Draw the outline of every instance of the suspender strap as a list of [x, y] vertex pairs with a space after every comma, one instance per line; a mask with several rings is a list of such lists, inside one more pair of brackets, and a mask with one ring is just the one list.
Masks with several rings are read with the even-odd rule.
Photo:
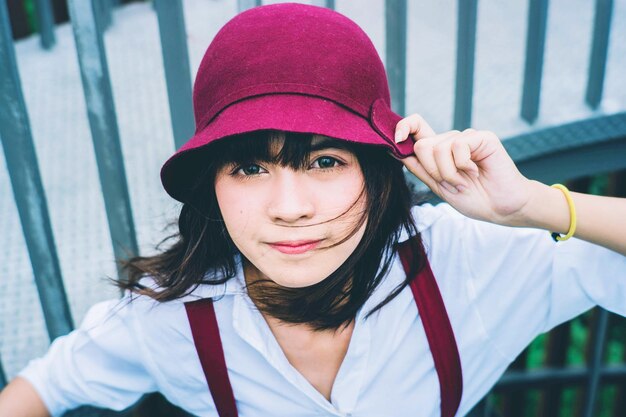
[[228, 375], [220, 336], [212, 299], [206, 298], [190, 302], [186, 302], [185, 307], [191, 328], [195, 346], [213, 399], [220, 417], [237, 417], [238, 414], [232, 389]]
[[[456, 343], [444, 304], [421, 242], [419, 240], [419, 248], [426, 265], [410, 283], [410, 287], [423, 323], [439, 380], [441, 396], [441, 417], [453, 417], [458, 409], [462, 394], [462, 378], [460, 360]], [[191, 327], [193, 338], [210, 391], [220, 417], [237, 417], [238, 415], [232, 388], [229, 380], [212, 299], [201, 299], [196, 301], [184, 303]], [[404, 270], [408, 274], [414, 261], [414, 254], [408, 241], [399, 244], [399, 253]]]
[[[420, 239], [419, 247], [426, 265], [418, 275], [411, 280], [410, 286], [421, 317], [439, 379], [441, 400], [441, 417], [453, 417], [456, 413], [460, 404], [463, 384], [459, 354], [451, 325], [438, 286], [426, 257], [423, 246]], [[414, 254], [408, 240], [399, 245], [399, 253], [404, 270], [408, 274], [414, 259]]]

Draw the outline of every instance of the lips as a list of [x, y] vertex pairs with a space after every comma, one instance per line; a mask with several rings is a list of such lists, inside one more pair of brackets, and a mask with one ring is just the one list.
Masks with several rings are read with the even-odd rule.
[[268, 243], [271, 247], [283, 253], [288, 254], [299, 254], [304, 253], [313, 249], [319, 245], [322, 240], [301, 240], [297, 241], [284, 241], [278, 242]]

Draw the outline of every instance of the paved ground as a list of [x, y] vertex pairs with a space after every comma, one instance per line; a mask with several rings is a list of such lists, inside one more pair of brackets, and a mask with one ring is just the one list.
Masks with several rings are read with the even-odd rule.
[[[116, 296], [116, 291], [103, 279], [116, 273], [87, 119], [71, 28], [65, 24], [57, 28], [58, 45], [51, 51], [41, 50], [36, 36], [16, 43], [17, 57], [63, 274], [75, 321], [80, 322], [87, 309], [96, 302]], [[493, 130], [502, 138], [538, 127], [553, 125], [594, 115], [583, 104], [594, 2], [590, 0], [552, 0], [550, 4], [541, 115], [535, 126], [528, 126], [518, 117], [523, 69], [527, 1], [480, 1], [479, 6], [477, 59], [473, 126]], [[146, 255], [164, 234], [167, 222], [175, 219], [180, 206], [162, 191], [159, 180], [159, 167], [175, 149], [172, 139], [155, 14], [149, 4], [133, 4], [118, 9], [105, 39], [140, 250]], [[0, 356], [9, 378], [18, 372], [29, 359], [44, 353], [49, 344], [3, 156], [0, 156], [0, 329]], [[456, 0], [431, 1], [409, 3], [409, 32], [407, 113], [421, 112], [438, 132], [451, 128], [456, 30]], [[191, 66], [194, 75], [204, 51], [217, 30], [236, 13], [236, 0], [184, 0]], [[618, 1], [615, 6], [604, 101], [596, 114], [610, 114], [626, 109], [626, 80], [623, 76], [626, 64], [626, 2]], [[337, 10], [359, 23], [372, 38], [380, 54], [384, 56], [383, 0], [336, 0]]]

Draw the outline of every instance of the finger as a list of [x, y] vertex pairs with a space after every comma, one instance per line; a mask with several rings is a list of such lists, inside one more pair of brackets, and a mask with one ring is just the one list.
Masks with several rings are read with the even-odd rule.
[[436, 191], [437, 187], [437, 183], [427, 172], [422, 165], [415, 156], [410, 156], [401, 160], [408, 170], [431, 189]]
[[496, 152], [499, 150], [504, 150], [501, 140], [498, 137], [494, 132], [485, 130], [474, 130], [468, 129], [467, 136], [463, 139], [469, 144], [471, 154], [476, 155], [474, 159], [478, 158], [483, 159]]
[[468, 185], [467, 181], [460, 173], [453, 156], [452, 148], [462, 133], [452, 135], [445, 140], [438, 143], [433, 146], [433, 157], [443, 182], [450, 184], [454, 187], [461, 185], [467, 187]]
[[433, 152], [435, 145], [446, 140], [451, 136], [460, 132], [456, 131], [451, 131], [436, 136], [422, 139], [415, 142], [414, 147], [414, 152], [418, 160], [430, 176], [437, 182], [442, 182], [444, 179], [441, 174]]
[[[467, 129], [462, 135], [458, 137], [460, 156], [459, 155], [460, 164], [464, 169], [468, 169], [477, 173], [482, 169], [487, 169], [484, 165], [486, 160], [491, 156], [501, 152], [510, 159], [500, 140], [496, 134], [490, 131], [479, 131], [471, 129]], [[464, 150], [462, 144], [466, 148]]]
[[458, 140], [454, 141], [451, 147], [454, 163], [457, 169], [461, 170], [477, 178], [479, 177], [479, 169], [477, 165], [471, 158], [471, 151], [470, 144], [467, 137], [463, 137]]
[[409, 135], [414, 135], [415, 139], [418, 139], [437, 135], [435, 132], [430, 126], [419, 114], [412, 114], [399, 121], [396, 127], [396, 132], [395, 139], [397, 144], [407, 139]]
[[411, 156], [402, 160], [403, 164], [407, 167], [408, 170], [425, 184], [434, 192], [441, 198], [444, 190], [452, 194], [457, 194], [458, 190], [451, 185], [445, 182], [437, 183], [428, 173], [420, 163], [415, 156]]

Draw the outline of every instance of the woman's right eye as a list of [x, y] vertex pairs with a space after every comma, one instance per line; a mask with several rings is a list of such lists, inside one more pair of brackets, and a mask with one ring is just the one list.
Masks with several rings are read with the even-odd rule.
[[251, 176], [260, 174], [262, 171], [262, 169], [259, 165], [255, 164], [244, 164], [246, 165], [241, 165], [236, 168], [233, 173], [236, 175]]

